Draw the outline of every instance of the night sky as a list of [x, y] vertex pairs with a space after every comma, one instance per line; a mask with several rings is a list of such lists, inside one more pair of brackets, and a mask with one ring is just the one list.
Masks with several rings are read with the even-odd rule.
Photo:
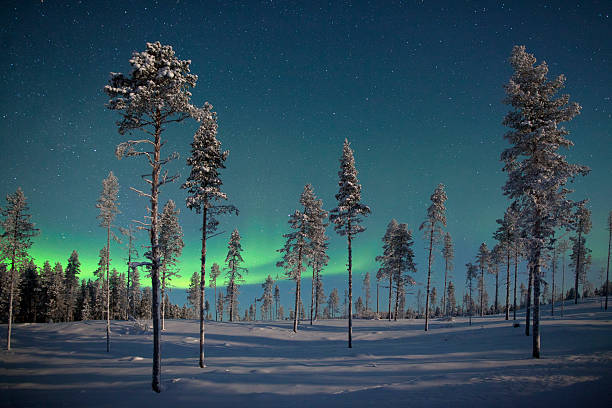
[[[378, 270], [374, 259], [381, 251], [381, 238], [391, 217], [407, 223], [414, 232], [418, 282], [426, 277], [426, 252], [419, 227], [436, 184], [446, 184], [448, 228], [456, 244], [455, 274], [460, 298], [465, 278], [465, 263], [474, 259], [480, 242], [495, 245], [491, 236], [508, 203], [500, 190], [505, 178], [499, 156], [506, 146], [502, 121], [509, 108], [503, 104], [504, 86], [512, 72], [507, 60], [514, 44], [522, 44], [540, 60], [548, 61], [551, 76], [566, 74], [566, 92], [583, 106], [582, 114], [567, 125], [575, 146], [568, 154], [570, 160], [592, 167], [590, 176], [576, 180], [574, 199], [589, 198], [594, 230], [586, 240], [594, 255], [590, 276], [595, 280], [607, 254], [606, 217], [612, 206], [612, 102], [612, 31], [610, 2], [546, 2], [535, 6], [530, 2], [300, 2], [107, 2], [5, 1], [1, 15], [0, 193], [2, 197], [21, 186], [29, 200], [33, 218], [41, 232], [30, 252], [37, 263], [66, 261], [73, 249], [78, 251], [83, 265], [81, 277], [92, 277], [99, 251], [105, 244], [105, 231], [98, 226], [96, 203], [103, 179], [112, 169], [121, 183], [119, 225], [126, 226], [131, 219], [142, 219], [147, 202], [128, 187], [145, 188], [139, 176], [150, 171], [143, 159], [116, 160], [113, 148], [124, 139], [114, 126], [119, 115], [104, 108], [108, 99], [102, 91], [110, 72], [128, 72], [131, 52], [144, 50], [146, 41], [172, 45], [180, 59], [192, 59], [191, 71], [200, 77], [191, 102], [213, 104], [219, 116], [219, 140], [231, 152], [223, 175], [224, 188], [241, 215], [223, 218], [220, 230], [226, 233], [210, 240], [208, 262], [223, 263], [230, 231], [237, 227], [241, 232], [249, 283], [261, 283], [266, 275], [283, 275], [275, 265], [288, 228], [287, 216], [296, 209], [304, 184], [311, 183], [327, 209], [334, 208], [343, 138], [351, 140], [365, 203], [373, 209], [354, 245], [354, 270], [357, 275]], [[199, 217], [184, 207], [185, 192], [177, 183], [162, 190], [161, 205], [171, 198], [179, 205], [186, 244], [181, 261], [183, 278], [174, 284], [185, 287], [191, 274], [199, 268]], [[178, 151], [182, 157], [168, 167], [185, 178], [189, 173], [185, 162], [197, 124], [193, 121], [167, 127], [165, 152]], [[324, 274], [331, 277], [342, 294], [346, 272], [346, 243], [329, 228], [331, 261]], [[110, 248], [114, 266], [123, 272], [125, 250], [117, 243]], [[442, 285], [443, 264], [439, 255], [433, 274], [434, 286]], [[146, 243], [146, 234], [140, 233], [140, 244]]]

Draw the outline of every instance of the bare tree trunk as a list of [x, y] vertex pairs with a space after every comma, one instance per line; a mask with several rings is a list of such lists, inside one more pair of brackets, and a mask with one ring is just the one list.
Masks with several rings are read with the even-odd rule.
[[294, 314], [293, 330], [296, 334], [298, 330], [298, 318], [300, 297], [300, 293], [301, 275], [302, 254], [302, 250], [301, 246], [298, 250], [298, 269], [296, 279], [296, 288], [295, 301]]
[[499, 302], [498, 302], [499, 282], [499, 271], [498, 269], [495, 275], [495, 305], [494, 307], [496, 315], [498, 312], [498, 308]]
[[[204, 307], [205, 303], [205, 292], [206, 272], [205, 268], [206, 258], [206, 237], [207, 215], [207, 209], [205, 205], [203, 205], [202, 216], [203, 221], [202, 232], [201, 262], [200, 292], [200, 311], [199, 315], [200, 319], [199, 338], [199, 364], [200, 368], [204, 368], [205, 366], [204, 345], [205, 337]], [[216, 299], [216, 284], [215, 286], [215, 301]]]
[[531, 295], [533, 279], [533, 268], [530, 264], [529, 269], [528, 286], [528, 290], [526, 298], [526, 328], [525, 332], [526, 336], [530, 336], [530, 325], [531, 299]]
[[514, 292], [513, 313], [513, 320], [516, 321], [517, 301], [517, 291], [518, 279], [517, 281], [518, 273], [518, 247], [516, 247], [515, 250], [515, 255], [514, 282]]
[[534, 358], [540, 358], [540, 350], [541, 346], [540, 341], [540, 327], [539, 323], [540, 319], [540, 272], [539, 261], [540, 253], [538, 249], [536, 256], [533, 276], [534, 282], [534, 298], [533, 333], [533, 352], [532, 354]]
[[394, 321], [397, 321], [397, 319], [399, 308], [400, 285], [400, 276], [398, 273], [398, 279], [396, 279], [396, 297], [395, 306], [394, 317]]
[[129, 234], [130, 232], [128, 247], [128, 259], [127, 282], [127, 288], [126, 299], [127, 303], [126, 320], [129, 318], [130, 312], [133, 316], [134, 312], [132, 310], [132, 302], [130, 302], [130, 282], [131, 254], [132, 240], [131, 225], [129, 231]]
[[377, 279], [377, 286], [376, 303], [376, 312], [377, 318], [380, 318], [379, 311], [379, 282]]
[[312, 284], [311, 297], [310, 318], [310, 325], [314, 324], [313, 323], [314, 306], [315, 302], [315, 288], [316, 280], [315, 282], [316, 277], [315, 268], [313, 265]]
[[161, 290], [161, 330], [165, 332], [165, 291], [166, 273], [164, 269], [164, 266], [162, 265], [162, 269]]
[[485, 290], [484, 271], [484, 267], [481, 267], [480, 288], [481, 288], [480, 293], [480, 316], [483, 317], [484, 313], [484, 294]]
[[565, 292], [564, 280], [565, 276], [565, 253], [564, 251], [562, 258], [563, 265], [562, 266], [562, 278], [561, 297], [561, 315], [563, 318], [564, 314]]
[[110, 282], [109, 278], [110, 260], [110, 225], [107, 229], [107, 248], [106, 246], [107, 251], [106, 258], [107, 256], [106, 263], [106, 312], [107, 316], [106, 329], [106, 338], [107, 352], [110, 352]]
[[[11, 340], [12, 326], [13, 310], [14, 288], [14, 282], [15, 278], [14, 274], [15, 270], [15, 264], [16, 252], [15, 247], [13, 247], [11, 263], [10, 276], [9, 301], [9, 314], [8, 318], [7, 339], [7, 350], [11, 350]], [[15, 239], [14, 244], [15, 246], [16, 241]]]
[[581, 230], [580, 230], [582, 222], [581, 222], [579, 227], [578, 236], [578, 250], [576, 266], [575, 273], [575, 290], [574, 295], [575, 299], [574, 300], [576, 305], [578, 302], [578, 287], [579, 283], [580, 267], [580, 260], [582, 243], [581, 242]]
[[425, 326], [424, 330], [428, 332], [429, 303], [430, 285], [431, 267], [432, 259], [433, 239], [434, 227], [432, 224], [432, 228], [430, 234], [428, 265], [427, 286], [426, 293], [425, 318]]
[[553, 249], [552, 271], [552, 293], [551, 312], [551, 316], [554, 316], [554, 312], [555, 294], [555, 279], [556, 259], [556, 245]]
[[389, 289], [388, 308], [388, 320], [391, 321], [391, 309], [392, 295], [393, 277], [391, 273], [389, 275], [390, 280], [389, 281]]
[[151, 199], [151, 223], [150, 236], [152, 259], [151, 275], [152, 279], [152, 308], [153, 340], [154, 344], [153, 351], [152, 388], [155, 392], [161, 392], [161, 357], [160, 312], [159, 294], [160, 286], [159, 278], [160, 260], [160, 256], [158, 238], [158, 206], [159, 184], [159, 177], [161, 166], [160, 160], [161, 140], [161, 114], [158, 109], [155, 116], [155, 129], [154, 156], [152, 176]]
[[445, 266], [444, 283], [444, 287], [442, 303], [442, 312], [445, 317], [447, 316], [446, 309], [446, 298], [447, 284], [448, 264], [448, 259], [445, 259]]
[[510, 287], [510, 249], [511, 248], [507, 247], [507, 266], [506, 287], [506, 299], [505, 316], [505, 320], [509, 320], [509, 309]]
[[229, 321], [232, 322], [233, 322], [234, 313], [233, 309], [234, 303], [233, 297], [234, 299], [234, 283], [233, 279], [230, 283], [229, 288], [230, 286], [231, 293], [229, 293], [229, 302], [230, 300], [229, 309]]
[[612, 225], [609, 225], [609, 239], [608, 252], [607, 269], [606, 273], [605, 294], [605, 306], [604, 310], [606, 310], [607, 312], [608, 304], [608, 295], [609, 277], [610, 261], [610, 257], [612, 238]]
[[318, 318], [318, 312], [320, 300], [319, 297], [319, 290], [320, 280], [319, 271], [317, 268], [316, 277], [316, 284], [317, 284], [315, 292], [316, 299], [315, 306], [314, 320], [316, 321]]
[[351, 225], [350, 218], [348, 224], [348, 232], [347, 236], [348, 244], [348, 276], [349, 280], [348, 285], [349, 286], [348, 291], [348, 348], [352, 348], [352, 246]]

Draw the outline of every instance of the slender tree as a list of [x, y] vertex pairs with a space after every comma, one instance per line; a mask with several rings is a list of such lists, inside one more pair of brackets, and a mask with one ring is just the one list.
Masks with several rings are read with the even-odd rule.
[[479, 291], [480, 315], [482, 317], [484, 313], [484, 309], [485, 281], [484, 276], [490, 265], [491, 254], [487, 246], [484, 242], [479, 246], [479, 251], [476, 258], [480, 274], [478, 286]]
[[488, 271], [488, 273], [495, 276], [495, 290], [494, 311], [496, 315], [499, 311], [499, 274], [500, 264], [502, 264], [504, 260], [503, 253], [503, 248], [499, 244], [494, 246], [494, 247], [490, 254], [490, 261]]
[[573, 243], [572, 248], [573, 252], [570, 257], [572, 260], [572, 264], [575, 268], [574, 303], [578, 304], [578, 288], [579, 282], [586, 274], [586, 266], [585, 268], [590, 251], [586, 246], [586, 235], [590, 232], [592, 225], [590, 217], [590, 211], [581, 204], [576, 211], [574, 222], [575, 223], [577, 236], [569, 238]]
[[[210, 273], [209, 286], [210, 287], [214, 288], [214, 299], [217, 299], [217, 279], [219, 275], [220, 277], [221, 272], [218, 264], [216, 262], [212, 265]], [[215, 321], [219, 320], [218, 319], [218, 313], [216, 303], [215, 305]]]
[[562, 74], [554, 80], [547, 80], [548, 68], [545, 62], [535, 66], [536, 60], [534, 56], [526, 52], [524, 46], [515, 46], [510, 57], [510, 63], [515, 72], [505, 87], [507, 96], [505, 102], [513, 108], [506, 116], [503, 124], [512, 129], [503, 136], [512, 145], [503, 151], [501, 159], [504, 163], [503, 170], [508, 173], [508, 179], [503, 188], [505, 194], [511, 199], [519, 202], [522, 224], [526, 229], [529, 267], [533, 272], [534, 285], [533, 358], [539, 358], [541, 350], [539, 320], [539, 307], [542, 251], [557, 227], [568, 227], [572, 208], [575, 204], [566, 197], [571, 191], [565, 187], [568, 181], [572, 180], [578, 175], [586, 175], [589, 170], [586, 166], [568, 163], [563, 155], [558, 152], [559, 148], [571, 148], [572, 142], [565, 137], [570, 133], [563, 127], [558, 127], [558, 123], [567, 122], [580, 113], [580, 106], [575, 103], [569, 103], [569, 94], [555, 98], [555, 94], [564, 86], [565, 78]]
[[442, 304], [442, 309], [445, 316], [447, 315], [446, 299], [447, 293], [447, 280], [449, 277], [449, 273], [453, 268], [454, 250], [451, 236], [449, 232], [444, 233], [444, 242], [442, 252], [445, 262], [444, 287], [443, 297]]
[[380, 281], [383, 279], [389, 279], [388, 308], [388, 320], [391, 321], [392, 317], [391, 310], [393, 283], [394, 272], [395, 268], [393, 262], [395, 260], [394, 255], [394, 248], [392, 244], [393, 240], [393, 236], [397, 231], [399, 224], [394, 218], [389, 223], [382, 239], [383, 245], [383, 254], [376, 257], [376, 261], [381, 263], [381, 267], [377, 273], [377, 280]]
[[561, 296], [561, 316], [564, 316], [565, 292], [565, 275], [566, 257], [566, 253], [570, 248], [569, 242], [566, 239], [558, 243], [557, 250], [561, 255], [562, 269], [562, 273]]
[[441, 239], [442, 233], [441, 226], [446, 226], [445, 203], [447, 196], [444, 190], [444, 185], [440, 183], [436, 188], [431, 197], [432, 205], [428, 208], [427, 219], [420, 225], [419, 230], [423, 230], [426, 239], [428, 243], [428, 269], [426, 295], [425, 318], [425, 331], [428, 331], [429, 315], [429, 303], [431, 279], [431, 270], [434, 259], [433, 254], [433, 246]]
[[[509, 320], [510, 300], [510, 270], [513, 248], [517, 239], [517, 215], [512, 205], [505, 211], [503, 219], [497, 219], [496, 221], [499, 226], [493, 236], [498, 242], [500, 255], [506, 267], [506, 295], [505, 316], [505, 320]], [[515, 280], [515, 303], [514, 307], [516, 310], [516, 277]]]
[[226, 271], [227, 295], [229, 306], [229, 321], [233, 322], [234, 318], [238, 316], [237, 301], [239, 286], [244, 280], [243, 274], [248, 273], [247, 269], [241, 266], [244, 261], [241, 254], [243, 250], [240, 242], [241, 238], [237, 228], [232, 232], [228, 246], [228, 251], [225, 262], [227, 266], [225, 269]]
[[[117, 111], [121, 114], [121, 119], [118, 123], [118, 131], [122, 135], [139, 131], [145, 135], [143, 139], [136, 138], [120, 143], [115, 150], [118, 158], [144, 156], [151, 168], [151, 177], [143, 179], [150, 187], [149, 193], [131, 188], [141, 195], [150, 199], [149, 221], [141, 226], [149, 231], [151, 248], [150, 255], [152, 287], [153, 351], [152, 389], [156, 392], [161, 392], [161, 359], [159, 290], [160, 250], [158, 240], [158, 199], [160, 187], [175, 180], [178, 176], [169, 176], [166, 170], [162, 175], [162, 168], [178, 155], [173, 154], [165, 158], [161, 157], [161, 150], [166, 141], [162, 139], [163, 132], [169, 123], [180, 122], [191, 117], [199, 119], [202, 111], [190, 103], [191, 94], [190, 89], [196, 85], [197, 76], [190, 73], [190, 61], [177, 59], [172, 47], [155, 42], [146, 44], [146, 51], [133, 53], [130, 63], [132, 67], [131, 74], [112, 73], [110, 82], [104, 89], [110, 99], [107, 108]], [[136, 150], [144, 145], [146, 149]]]
[[473, 292], [473, 280], [478, 278], [478, 267], [471, 263], [467, 263], [466, 266], [467, 270], [466, 275], [466, 281], [468, 285], [469, 293], [469, 301], [468, 305], [469, 309], [468, 308], [469, 316], [469, 325], [471, 326], [472, 322], [473, 308], [474, 303], [472, 294]]
[[[308, 244], [308, 235], [307, 231], [308, 225], [308, 216], [303, 212], [297, 210], [289, 216], [288, 224], [293, 231], [282, 236], [287, 239], [284, 247], [278, 250], [282, 255], [282, 260], [278, 261], [276, 265], [285, 269], [285, 272], [288, 277], [296, 282], [295, 303], [293, 316], [294, 320], [293, 327], [294, 332], [298, 332], [299, 306], [301, 295], [301, 278], [304, 259], [308, 256], [310, 248]], [[304, 197], [306, 193], [306, 187], [300, 200], [304, 205]]]
[[102, 191], [98, 199], [96, 206], [100, 211], [98, 218], [100, 221], [100, 226], [106, 230], [106, 247], [107, 252], [106, 259], [106, 308], [106, 322], [107, 352], [110, 352], [110, 285], [108, 284], [110, 271], [110, 241], [111, 237], [116, 238], [114, 234], [111, 230], [113, 221], [119, 212], [118, 207], [118, 199], [119, 185], [117, 179], [111, 170], [108, 176], [102, 183]]
[[133, 297], [134, 292], [131, 288], [131, 283], [133, 280], [133, 276], [136, 271], [136, 268], [132, 266], [132, 260], [138, 257], [138, 252], [135, 246], [136, 235], [135, 237], [134, 227], [131, 222], [127, 228], [121, 227], [119, 229], [126, 242], [127, 255], [127, 267], [128, 265], [127, 273], [126, 292], [128, 307], [128, 315], [135, 315], [135, 305]]
[[610, 261], [610, 256], [612, 240], [612, 211], [610, 211], [608, 216], [607, 223], [607, 229], [609, 232], [609, 237], [608, 254], [606, 272], [606, 280], [604, 288], [605, 294], [605, 305], [604, 310], [608, 311], [607, 310], [608, 306], [609, 277]]
[[275, 311], [275, 319], [279, 319], [279, 313], [280, 295], [280, 290], [278, 286], [279, 285], [275, 285], [274, 291]]
[[328, 244], [328, 238], [325, 233], [326, 228], [329, 224], [325, 221], [328, 216], [328, 212], [323, 209], [322, 200], [317, 198], [311, 185], [307, 184], [304, 188], [300, 201], [304, 208], [306, 234], [308, 239], [306, 255], [308, 260], [308, 263], [312, 268], [311, 304], [310, 311], [310, 322], [311, 326], [316, 319], [318, 310], [315, 310], [318, 304], [317, 296], [317, 288], [319, 284], [321, 271], [328, 263], [329, 258], [327, 254]]
[[271, 319], [272, 306], [273, 300], [273, 289], [274, 281], [269, 274], [262, 286], [264, 290], [263, 294], [261, 298], [262, 302], [262, 320], [264, 320], [264, 315], [267, 319]]
[[366, 272], [366, 273], [363, 280], [363, 291], [365, 299], [365, 310], [367, 311], [369, 310], [370, 294], [370, 276], [369, 272]]
[[347, 139], [344, 140], [343, 153], [340, 160], [339, 183], [339, 191], [335, 196], [338, 202], [338, 206], [331, 211], [330, 217], [330, 221], [334, 223], [334, 229], [341, 236], [347, 236], [348, 256], [348, 306], [349, 310], [348, 317], [348, 347], [352, 349], [352, 240], [356, 234], [363, 232], [366, 229], [360, 225], [363, 217], [367, 216], [370, 212], [370, 208], [361, 203], [361, 186], [357, 177], [357, 172], [353, 152]]
[[447, 302], [446, 306], [448, 310], [449, 311], [445, 311], [445, 314], [448, 315], [453, 316], [455, 313], [456, 308], [455, 289], [454, 285], [452, 281], [449, 281], [449, 283], [447, 289]]
[[[176, 259], [181, 256], [184, 245], [182, 228], [180, 226], [178, 217], [180, 213], [173, 200], [168, 200], [163, 209], [160, 219], [159, 237], [158, 241], [160, 246], [161, 260], [160, 270], [161, 274], [161, 296], [163, 300], [166, 295], [166, 289], [170, 284], [173, 277], [180, 277]], [[162, 302], [161, 313], [161, 329], [165, 331], [165, 315], [166, 311], [165, 304]]]
[[219, 203], [227, 201], [227, 194], [221, 191], [222, 182], [220, 176], [220, 170], [225, 168], [225, 162], [230, 152], [221, 150], [221, 144], [216, 137], [218, 132], [217, 115], [210, 104], [206, 103], [200, 113], [200, 125], [191, 144], [191, 156], [186, 160], [191, 169], [190, 175], [181, 187], [188, 190], [189, 195], [186, 201], [187, 207], [202, 215], [201, 263], [200, 268], [201, 273], [200, 284], [200, 349], [199, 364], [202, 369], [205, 365], [204, 356], [204, 341], [205, 333], [203, 305], [205, 301], [206, 245], [207, 237], [215, 233], [219, 223], [217, 219], [218, 215], [230, 213], [238, 214], [236, 207]]

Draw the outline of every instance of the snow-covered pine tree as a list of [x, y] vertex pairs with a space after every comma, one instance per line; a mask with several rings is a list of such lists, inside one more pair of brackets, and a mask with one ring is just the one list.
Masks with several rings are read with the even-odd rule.
[[110, 289], [109, 283], [110, 265], [110, 240], [112, 235], [116, 239], [114, 234], [111, 230], [113, 221], [119, 212], [118, 207], [118, 197], [119, 187], [118, 180], [111, 171], [106, 179], [102, 180], [102, 190], [97, 202], [96, 207], [101, 211], [97, 217], [100, 221], [99, 226], [106, 230], [106, 247], [107, 252], [106, 257], [106, 293], [106, 311], [107, 321], [106, 326], [107, 348], [107, 352], [110, 352]]
[[216, 137], [218, 131], [217, 114], [213, 110], [213, 106], [207, 102], [199, 113], [200, 125], [195, 133], [191, 146], [191, 156], [187, 158], [187, 165], [191, 167], [190, 175], [180, 188], [187, 189], [189, 195], [186, 200], [186, 206], [198, 214], [202, 214], [202, 233], [200, 267], [200, 294], [201, 304], [199, 308], [200, 328], [200, 351], [199, 364], [202, 369], [205, 365], [204, 348], [205, 328], [203, 306], [205, 301], [206, 265], [206, 245], [207, 237], [215, 233], [219, 223], [217, 219], [218, 215], [229, 213], [239, 214], [237, 208], [231, 205], [223, 205], [219, 203], [227, 200], [227, 194], [221, 191], [222, 182], [220, 176], [220, 170], [225, 168], [225, 162], [230, 152], [221, 150], [221, 144]]
[[394, 271], [396, 268], [394, 264], [395, 259], [394, 257], [393, 236], [396, 232], [399, 225], [395, 219], [392, 219], [389, 223], [382, 239], [383, 245], [383, 254], [376, 257], [376, 261], [382, 263], [377, 273], [377, 280], [380, 281], [384, 279], [389, 279], [388, 309], [388, 319], [390, 322], [392, 317], [391, 310], [393, 283]]
[[478, 285], [479, 295], [479, 311], [481, 318], [484, 314], [484, 310], [485, 304], [484, 300], [485, 288], [485, 281], [484, 276], [490, 265], [490, 252], [487, 246], [484, 242], [480, 245], [476, 260], [481, 273], [480, 274]]
[[274, 281], [269, 274], [262, 286], [264, 290], [263, 294], [261, 298], [262, 302], [262, 320], [264, 320], [264, 315], [267, 319], [271, 319], [273, 298], [273, 289]]
[[431, 270], [434, 259], [433, 254], [433, 246], [441, 239], [442, 233], [442, 226], [446, 226], [445, 203], [447, 196], [444, 189], [444, 185], [440, 183], [431, 196], [432, 205], [427, 209], [427, 219], [420, 225], [419, 230], [423, 230], [426, 239], [428, 243], [428, 270], [426, 296], [425, 319], [425, 331], [428, 331], [429, 301], [431, 277]]
[[48, 300], [47, 307], [49, 316], [51, 321], [56, 322], [62, 321], [65, 310], [65, 299], [64, 276], [63, 268], [60, 262], [56, 262], [53, 268], [50, 277], [51, 278], [50, 285], [47, 289]]
[[447, 302], [445, 305], [446, 309], [444, 313], [448, 316], [454, 316], [455, 314], [456, 306], [455, 289], [454, 285], [452, 281], [449, 281], [447, 288]]
[[365, 299], [365, 311], [369, 311], [370, 293], [370, 285], [371, 287], [370, 280], [370, 276], [369, 272], [366, 272], [366, 273], [363, 280], [363, 291]]
[[72, 321], [77, 319], [76, 313], [77, 303], [76, 303], [79, 286], [79, 280], [78, 276], [80, 273], [80, 263], [77, 251], [74, 249], [68, 260], [68, 263], [65, 270], [65, 280], [64, 284], [66, 292], [65, 294], [66, 306], [65, 316], [67, 321]]
[[416, 272], [416, 266], [414, 262], [414, 253], [412, 247], [413, 243], [412, 234], [405, 223], [401, 223], [397, 227], [393, 234], [391, 239], [392, 253], [392, 260], [394, 280], [396, 284], [396, 297], [394, 319], [397, 320], [399, 310], [399, 306], [402, 290], [405, 294], [405, 284], [415, 285], [415, 281], [413, 277], [406, 272]]
[[[217, 301], [216, 303], [217, 296], [217, 278], [220, 276], [221, 272], [218, 264], [216, 262], [211, 265], [209, 283], [209, 287], [210, 287], [214, 288], [215, 310], [215, 321], [219, 320], [218, 319]], [[200, 290], [201, 292], [201, 287]]]
[[473, 293], [473, 280], [478, 278], [478, 267], [470, 262], [466, 264], [466, 283], [468, 284], [469, 302], [468, 304], [469, 322], [470, 327], [472, 323], [473, 307], [474, 305], [472, 293]]
[[[161, 261], [160, 267], [161, 277], [161, 296], [164, 297], [166, 293], [166, 289], [171, 283], [172, 277], [180, 277], [176, 259], [181, 256], [184, 245], [183, 238], [183, 233], [178, 218], [180, 211], [176, 206], [173, 200], [168, 200], [163, 209], [160, 219], [159, 236], [158, 241], [160, 249]], [[161, 316], [161, 329], [165, 331], [165, 308], [162, 303]]]
[[275, 309], [275, 319], [279, 319], [279, 312], [280, 294], [280, 290], [278, 286], [279, 285], [275, 285], [274, 293]]
[[450, 279], [449, 273], [453, 268], [454, 250], [451, 236], [449, 232], [444, 233], [444, 239], [442, 251], [443, 256], [445, 260], [444, 288], [442, 303], [442, 310], [445, 317], [447, 314], [447, 308], [446, 304], [447, 298], [447, 279]]
[[499, 313], [499, 275], [500, 265], [504, 262], [503, 252], [503, 248], [496, 244], [490, 253], [488, 273], [495, 276], [495, 289], [494, 312], [495, 314]]
[[330, 312], [331, 318], [334, 318], [339, 312], [339, 303], [340, 301], [338, 292], [337, 288], [334, 288], [330, 294], [329, 297], [328, 301], [328, 305]]
[[20, 187], [14, 194], [10, 194], [6, 196], [7, 205], [1, 209], [2, 220], [0, 222], [0, 227], [2, 230], [0, 245], [0, 259], [7, 260], [10, 264], [10, 268], [8, 271], [8, 284], [9, 288], [8, 293], [7, 350], [11, 349], [11, 340], [14, 300], [16, 289], [18, 285], [18, 270], [21, 265], [25, 263], [28, 257], [28, 251], [32, 244], [31, 239], [39, 233], [31, 219], [26, 197]]
[[[153, 358], [152, 389], [156, 392], [161, 392], [161, 356], [159, 303], [159, 270], [161, 262], [158, 241], [158, 201], [159, 189], [162, 185], [175, 180], [178, 176], [168, 176], [167, 172], [161, 173], [163, 167], [178, 155], [173, 154], [165, 158], [161, 158], [161, 149], [165, 142], [162, 138], [162, 134], [168, 124], [182, 121], [190, 117], [200, 118], [201, 109], [194, 107], [190, 102], [191, 94], [190, 89], [196, 85], [197, 76], [190, 73], [190, 61], [177, 59], [172, 47], [155, 42], [146, 44], [146, 50], [140, 53], [134, 52], [130, 61], [132, 68], [131, 74], [112, 73], [110, 83], [104, 89], [110, 98], [107, 108], [120, 112], [121, 120], [117, 123], [120, 135], [142, 130], [144, 139], [134, 138], [121, 143], [117, 146], [116, 153], [117, 158], [144, 156], [151, 167], [151, 177], [144, 180], [151, 188], [150, 193], [136, 190], [141, 196], [150, 198], [150, 221], [141, 227], [150, 231], [152, 296], [153, 338], [154, 345]], [[143, 144], [151, 149], [136, 150]]]
[[515, 71], [505, 88], [507, 96], [505, 102], [514, 109], [506, 115], [503, 124], [512, 129], [503, 136], [512, 145], [502, 152], [501, 159], [504, 163], [503, 170], [508, 173], [508, 179], [503, 188], [505, 195], [519, 203], [522, 222], [527, 232], [529, 267], [533, 270], [534, 284], [534, 301], [533, 358], [540, 358], [539, 300], [540, 294], [540, 272], [543, 250], [556, 228], [569, 226], [569, 220], [574, 203], [566, 197], [571, 191], [565, 187], [568, 181], [572, 180], [578, 175], [586, 175], [590, 170], [585, 166], [568, 163], [563, 155], [558, 152], [559, 148], [570, 148], [573, 144], [566, 136], [570, 133], [563, 127], [558, 127], [559, 123], [569, 121], [579, 114], [580, 106], [576, 103], [569, 103], [569, 94], [555, 98], [556, 93], [565, 85], [565, 78], [562, 74], [552, 81], [547, 78], [548, 68], [545, 62], [535, 66], [536, 60], [534, 56], [526, 52], [524, 46], [514, 46], [509, 62]]
[[37, 306], [39, 302], [40, 285], [39, 282], [37, 268], [32, 259], [23, 264], [20, 270], [21, 281], [19, 285], [19, 313], [17, 314], [17, 320], [21, 322], [36, 322], [37, 316]]
[[575, 269], [574, 303], [578, 304], [578, 287], [580, 280], [584, 279], [586, 272], [585, 261], [588, 257], [591, 250], [586, 247], [586, 239], [585, 235], [589, 233], [592, 227], [590, 212], [584, 205], [580, 205], [577, 210], [573, 222], [574, 222], [577, 235], [576, 237], [570, 237], [570, 241], [572, 241], [572, 253], [569, 258], [573, 261], [571, 264]]
[[228, 252], [225, 261], [227, 266], [226, 269], [227, 295], [229, 306], [229, 321], [233, 322], [238, 315], [237, 301], [239, 286], [244, 280], [243, 273], [248, 273], [247, 269], [241, 266], [244, 261], [241, 254], [242, 250], [243, 250], [240, 242], [241, 238], [237, 228], [233, 230], [228, 245]]
[[[506, 295], [505, 320], [509, 320], [510, 298], [510, 271], [511, 259], [513, 248], [518, 237], [518, 217], [512, 205], [505, 211], [503, 219], [497, 219], [496, 222], [499, 226], [493, 236], [498, 242], [498, 245], [503, 256], [506, 268]], [[515, 280], [515, 310], [516, 308], [516, 278]]]
[[[343, 147], [343, 153], [340, 160], [339, 183], [339, 191], [335, 196], [339, 205], [330, 212], [330, 221], [334, 223], [334, 230], [341, 236], [347, 236], [348, 258], [348, 306], [350, 312], [352, 309], [352, 240], [356, 234], [363, 232], [365, 228], [361, 226], [362, 218], [370, 214], [370, 207], [361, 203], [361, 186], [357, 177], [357, 172], [353, 152], [347, 139], [345, 139]], [[348, 347], [352, 349], [352, 313], [348, 312]]]
[[276, 263], [276, 267], [281, 267], [285, 269], [285, 273], [288, 277], [296, 282], [295, 302], [293, 315], [294, 319], [293, 328], [294, 333], [298, 331], [299, 309], [298, 309], [301, 296], [301, 278], [303, 263], [309, 251], [307, 229], [307, 217], [305, 213], [297, 210], [289, 216], [288, 222], [294, 231], [283, 235], [286, 240], [284, 247], [278, 250], [282, 255], [282, 259]]
[[[200, 305], [200, 281], [201, 273], [196, 271], [192, 274], [187, 292], [187, 298], [188, 302], [195, 311], [197, 311]], [[199, 318], [199, 313], [197, 313], [197, 314]]]
[[304, 213], [306, 217], [306, 232], [308, 239], [307, 243], [308, 247], [306, 253], [308, 261], [308, 265], [312, 267], [311, 305], [310, 310], [310, 324], [312, 325], [318, 314], [318, 310], [315, 310], [318, 303], [316, 289], [321, 278], [321, 271], [328, 263], [329, 258], [327, 254], [328, 242], [328, 238], [325, 233], [326, 228], [329, 224], [325, 222], [328, 216], [328, 212], [323, 209], [322, 200], [318, 199], [315, 194], [311, 184], [307, 184], [301, 196], [300, 201], [304, 208]]

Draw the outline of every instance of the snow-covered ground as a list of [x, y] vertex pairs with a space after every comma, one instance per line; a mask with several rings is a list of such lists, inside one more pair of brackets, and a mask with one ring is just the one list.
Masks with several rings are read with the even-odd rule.
[[206, 343], [207, 368], [198, 369], [198, 321], [167, 321], [162, 345], [163, 393], [155, 394], [150, 390], [152, 337], [129, 322], [113, 322], [111, 352], [106, 354], [104, 322], [96, 321], [69, 323], [15, 325], [13, 333], [13, 351], [0, 351], [0, 407], [118, 407], [245, 406], [354, 407], [358, 406], [433, 407], [515, 407], [612, 406], [612, 312], [600, 312], [599, 301], [566, 307], [565, 318], [550, 318], [549, 305], [543, 310], [543, 359], [531, 359], [531, 338], [524, 335], [524, 323], [517, 329], [500, 317], [474, 318], [471, 328], [462, 317], [453, 322], [433, 320], [428, 333], [424, 332], [422, 319], [395, 322], [354, 320], [354, 349], [346, 348], [346, 321], [319, 321], [313, 327], [303, 323], [298, 334], [291, 332], [291, 322], [208, 323]]

